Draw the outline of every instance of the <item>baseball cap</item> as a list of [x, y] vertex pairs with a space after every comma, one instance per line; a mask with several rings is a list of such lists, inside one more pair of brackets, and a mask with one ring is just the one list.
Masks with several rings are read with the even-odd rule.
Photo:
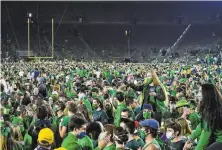
[[182, 107], [185, 106], [189, 106], [189, 103], [185, 100], [184, 99], [179, 101], [176, 103], [176, 108]]
[[68, 150], [66, 148], [60, 147], [55, 149], [53, 150]]
[[144, 109], [153, 110], [153, 108], [151, 104], [144, 104], [143, 107], [143, 111]]
[[54, 141], [54, 134], [52, 130], [48, 128], [43, 128], [45, 129], [41, 129], [38, 135], [38, 142], [43, 145], [46, 145], [46, 141], [48, 144], [52, 144]]
[[145, 127], [149, 127], [154, 129], [157, 130], [159, 129], [159, 125], [158, 121], [157, 121], [154, 119], [148, 119], [144, 120], [139, 123], [141, 125], [139, 126]]

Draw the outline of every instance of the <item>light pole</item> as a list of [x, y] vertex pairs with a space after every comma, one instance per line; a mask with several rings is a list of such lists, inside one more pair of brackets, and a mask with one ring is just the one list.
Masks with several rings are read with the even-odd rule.
[[127, 30], [126, 29], [125, 34], [127, 38], [127, 58], [131, 57], [130, 56], [131, 50], [131, 30]]

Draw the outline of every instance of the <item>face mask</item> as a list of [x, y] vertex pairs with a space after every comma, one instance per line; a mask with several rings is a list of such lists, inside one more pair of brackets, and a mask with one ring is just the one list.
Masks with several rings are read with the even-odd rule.
[[97, 109], [97, 104], [92, 104], [92, 109]]
[[77, 134], [77, 138], [80, 139], [81, 139], [86, 136], [86, 133], [84, 132], [79, 132], [81, 133]]
[[105, 138], [107, 134], [107, 132], [102, 132], [101, 134], [100, 132], [99, 139], [100, 140], [101, 140]]
[[86, 96], [82, 93], [78, 95], [79, 99], [82, 99]]
[[97, 96], [96, 92], [92, 92], [92, 97], [94, 98], [98, 97]]
[[139, 135], [141, 139], [145, 140], [145, 139], [148, 134], [143, 130], [139, 130]]
[[150, 119], [151, 118], [151, 114], [153, 113], [149, 112], [143, 112], [143, 117], [146, 119]]
[[170, 112], [172, 113], [176, 108], [176, 104], [170, 104], [169, 108], [170, 106]]
[[173, 133], [171, 132], [166, 132], [166, 136], [168, 140], [169, 139], [173, 138]]

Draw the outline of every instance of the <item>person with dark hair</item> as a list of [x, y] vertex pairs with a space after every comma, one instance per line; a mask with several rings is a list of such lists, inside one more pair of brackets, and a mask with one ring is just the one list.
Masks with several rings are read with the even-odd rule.
[[139, 123], [141, 127], [141, 129], [144, 133], [145, 137], [145, 143], [146, 143], [142, 149], [145, 150], [151, 150], [149, 149], [156, 150], [160, 150], [161, 148], [159, 144], [155, 138], [157, 137], [157, 134], [159, 129], [159, 125], [158, 121], [157, 121], [153, 119], [148, 119], [143, 121], [142, 121]]
[[[13, 124], [9, 123], [11, 122], [5, 121], [4, 124], [5, 127], [2, 127], [6, 129], [5, 131], [1, 129], [1, 144], [2, 144], [0, 148], [8, 150], [21, 150], [25, 149], [25, 147], [22, 134], [20, 129], [19, 125]], [[5, 132], [2, 132], [3, 131]]]
[[95, 98], [93, 101], [92, 105], [93, 111], [93, 121], [99, 121], [103, 124], [104, 124], [108, 123], [108, 119], [109, 119], [107, 115], [103, 109], [101, 108], [103, 108], [103, 104], [102, 103], [99, 99]]
[[22, 100], [21, 104], [26, 106], [31, 103], [31, 100], [29, 96], [28, 95], [24, 96], [24, 98]]
[[124, 102], [124, 94], [121, 92], [117, 92], [116, 95], [116, 99], [118, 106], [117, 104], [117, 108], [115, 112], [114, 123], [115, 126], [118, 127], [120, 123], [121, 115], [122, 110], [128, 107], [126, 105]]
[[8, 96], [7, 95], [5, 92], [5, 88], [3, 84], [1, 84], [1, 91], [0, 96], [0, 100], [7, 99]]
[[113, 124], [114, 120], [113, 113], [113, 106], [109, 100], [104, 100], [103, 104], [104, 108], [104, 110], [106, 113], [109, 119], [108, 118], [108, 123], [111, 124]]
[[98, 141], [98, 146], [93, 150], [116, 150], [116, 145], [115, 145], [113, 136], [114, 132], [114, 128], [115, 128], [114, 126], [110, 124], [106, 124], [104, 127], [104, 130], [99, 134]]
[[181, 126], [180, 124], [176, 122], [173, 122], [167, 125], [166, 138], [167, 136], [167, 149], [170, 150], [174, 149], [175, 150], [182, 150], [187, 139], [183, 136], [181, 134]]
[[126, 104], [131, 111], [132, 111], [132, 116], [134, 120], [135, 118], [135, 116], [141, 111], [141, 107], [138, 103], [137, 99], [129, 98], [126, 99]]
[[98, 138], [100, 134], [103, 130], [103, 126], [102, 123], [98, 122], [93, 122], [89, 123], [86, 129], [86, 132], [87, 134], [91, 139], [93, 143], [93, 146], [96, 147], [98, 146]]
[[146, 119], [151, 119], [153, 115], [154, 114], [152, 105], [150, 104], [144, 104], [143, 107], [142, 111], [136, 116], [135, 120], [140, 121]]
[[24, 117], [26, 113], [26, 110], [24, 105], [20, 105], [16, 110], [16, 116], [12, 117], [11, 121], [12, 119], [12, 124], [19, 125], [21, 129], [22, 134], [24, 131]]
[[165, 110], [167, 110], [165, 105], [164, 102], [167, 96], [166, 95], [166, 89], [161, 87], [163, 87], [163, 86], [161, 82], [160, 82], [156, 79], [157, 77], [156, 73], [153, 70], [152, 72], [148, 72], [146, 73], [146, 77], [143, 84], [139, 86], [132, 84], [128, 85], [135, 90], [137, 91], [141, 91], [140, 97], [141, 99], [139, 100], [143, 103], [148, 103], [152, 104], [153, 108], [153, 111], [156, 112], [156, 121], [157, 119], [160, 124], [161, 122], [163, 114], [167, 111]]
[[136, 129], [134, 121], [131, 120], [127, 118], [121, 118], [120, 125], [122, 127], [128, 132], [128, 140], [126, 144], [125, 145], [126, 147], [132, 150], [137, 150], [139, 148], [145, 146], [143, 145], [139, 145], [139, 144], [136, 139], [134, 139], [133, 135], [135, 131], [135, 127]]
[[69, 127], [71, 132], [69, 132], [67, 137], [63, 140], [61, 147], [66, 148], [68, 150], [80, 150], [83, 148], [79, 145], [77, 137], [80, 135], [81, 135], [81, 133], [86, 131], [86, 122], [81, 118], [75, 117], [77, 116], [73, 116], [70, 118]]
[[44, 128], [51, 128], [51, 124], [50, 120], [47, 119], [48, 115], [48, 110], [46, 106], [42, 105], [37, 108], [37, 118], [33, 118], [37, 120], [33, 123], [35, 124], [31, 124], [29, 129], [28, 134], [32, 136], [32, 147], [33, 149], [37, 147], [37, 137], [40, 130]]
[[67, 106], [68, 108], [68, 116], [64, 117], [61, 121], [59, 127], [59, 131], [61, 138], [64, 138], [70, 130], [69, 130], [68, 126], [70, 121], [70, 118], [77, 113], [77, 108], [76, 104], [72, 103], [74, 102], [69, 102]]
[[47, 92], [46, 88], [47, 90], [45, 83], [45, 79], [42, 77], [41, 76], [39, 83], [40, 81], [39, 87], [38, 85], [39, 90], [39, 94], [44, 98], [47, 96]]
[[199, 138], [196, 148], [195, 146], [195, 150], [202, 150], [206, 148], [207, 146], [207, 150], [217, 150], [221, 149], [222, 145], [222, 121], [221, 123], [222, 117], [222, 96], [219, 90], [215, 85], [206, 83], [208, 84], [202, 84], [202, 98], [201, 102], [200, 107], [201, 122], [188, 138], [188, 140], [185, 146], [184, 147], [185, 150], [191, 147], [192, 145], [192, 141], [199, 137]]
[[55, 103], [53, 107], [53, 110], [56, 115], [54, 122], [56, 124], [53, 124], [55, 129], [55, 136], [56, 134], [55, 139], [55, 143], [57, 147], [61, 146], [62, 140], [64, 140], [60, 137], [59, 130], [59, 125], [61, 121], [64, 117], [64, 113], [65, 105], [63, 102], [59, 101]]
[[122, 127], [116, 127], [114, 130], [113, 136], [116, 146], [116, 150], [123, 150], [127, 149], [125, 146], [126, 142], [127, 144], [128, 138], [128, 132]]
[[132, 117], [132, 111], [131, 111], [127, 108], [126, 108], [122, 110], [121, 114], [121, 118], [127, 118], [133, 120]]

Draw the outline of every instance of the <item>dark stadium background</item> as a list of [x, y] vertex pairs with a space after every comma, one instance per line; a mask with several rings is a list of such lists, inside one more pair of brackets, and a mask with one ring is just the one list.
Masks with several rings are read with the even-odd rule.
[[[46, 56], [51, 54], [51, 19], [54, 18], [54, 31], [56, 32], [54, 41], [55, 45], [55, 57], [60, 58], [69, 58], [74, 57], [77, 59], [87, 59], [120, 60], [125, 57], [129, 57], [139, 62], [150, 61], [156, 58], [161, 48], [164, 51], [174, 44], [190, 23], [191, 27], [188, 31], [172, 51], [178, 58], [183, 57], [185, 52], [194, 52], [194, 58], [201, 52], [217, 52], [217, 46], [220, 44], [222, 35], [222, 2], [70, 2], [9, 2], [3, 1], [1, 4], [1, 21], [2, 57], [13, 56], [23, 56], [25, 51], [27, 51], [27, 19], [28, 13], [32, 13], [31, 35], [31, 49], [35, 56]], [[126, 54], [130, 50], [130, 56]]]

